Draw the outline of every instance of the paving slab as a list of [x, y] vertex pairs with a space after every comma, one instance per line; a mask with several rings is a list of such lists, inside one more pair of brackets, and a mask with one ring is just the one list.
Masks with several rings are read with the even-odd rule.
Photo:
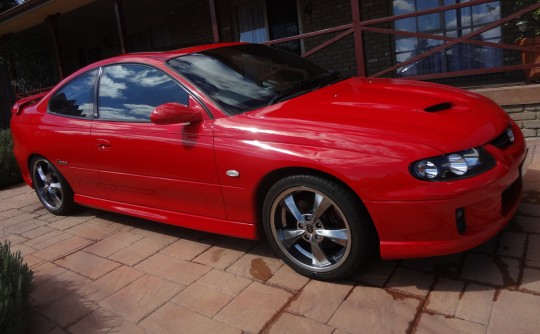
[[429, 294], [427, 301], [424, 308], [429, 311], [450, 317], [454, 317], [463, 296], [463, 293], [466, 283], [457, 280], [442, 278], [440, 278], [435, 285]]
[[311, 319], [302, 317], [288, 313], [282, 313], [278, 319], [272, 324], [268, 330], [268, 333], [272, 334], [291, 333], [307, 333], [330, 334], [334, 331], [334, 328], [326, 325], [322, 323], [317, 322]]
[[514, 333], [538, 333], [540, 328], [540, 319], [538, 311], [540, 308], [540, 296], [525, 293], [517, 291], [502, 290], [498, 296], [493, 306], [493, 310], [491, 315], [487, 333], [493, 334]]
[[204, 316], [200, 314], [172, 303], [168, 303], [141, 322], [141, 326], [153, 333], [169, 333], [173, 334], [181, 332], [188, 333], [195, 333], [205, 334], [209, 333], [230, 334], [241, 334], [242, 330]]
[[503, 231], [487, 242], [469, 251], [441, 257], [386, 261], [374, 256], [357, 272], [344, 280], [333, 282], [316, 281], [297, 274], [273, 254], [266, 242], [244, 240], [185, 229], [92, 209], [82, 209], [77, 215], [66, 217], [54, 216], [43, 209], [33, 190], [23, 184], [0, 190], [0, 242], [11, 241], [13, 251], [19, 251], [34, 273], [31, 316], [28, 332], [37, 334], [66, 333], [215, 333], [301, 333], [308, 332], [342, 334], [366, 331], [376, 333], [540, 333], [540, 327], [540, 182], [540, 146], [535, 143], [530, 150], [529, 164], [524, 180], [524, 196], [516, 216]]
[[296, 299], [291, 303], [287, 309], [291, 313], [300, 315], [314, 320], [319, 322], [326, 323], [340, 306], [353, 288], [354, 283], [349, 281], [334, 282], [334, 283], [311, 280], [302, 290]]
[[423, 313], [417, 326], [415, 333], [418, 334], [431, 334], [435, 333], [440, 334], [453, 334], [457, 333], [478, 334], [485, 334], [487, 326], [477, 323], [455, 318], [450, 318], [437, 314]]
[[186, 287], [152, 275], [145, 275], [129, 285], [101, 301], [99, 305], [110, 310], [131, 321], [136, 322], [141, 320], [171, 299], [178, 293]]
[[420, 304], [420, 300], [402, 293], [397, 293], [382, 289], [362, 286], [357, 286], [342, 304], [332, 317], [328, 324], [333, 327], [337, 328], [349, 333], [359, 332], [361, 328], [368, 329], [370, 333], [401, 333], [410, 331], [412, 327], [418, 308]]
[[253, 282], [249, 287], [244, 290], [228, 305], [214, 317], [214, 318], [237, 328], [246, 330], [253, 333], [260, 332], [282, 309], [289, 301], [292, 295], [283, 290], [265, 285], [258, 282]]

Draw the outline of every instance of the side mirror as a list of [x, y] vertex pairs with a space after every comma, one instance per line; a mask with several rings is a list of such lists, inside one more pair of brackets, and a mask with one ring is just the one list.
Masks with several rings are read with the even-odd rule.
[[201, 111], [195, 108], [189, 107], [182, 104], [176, 103], [167, 103], [158, 106], [151, 112], [150, 119], [152, 123], [160, 125], [164, 125], [184, 123], [193, 123], [201, 121], [203, 119]]

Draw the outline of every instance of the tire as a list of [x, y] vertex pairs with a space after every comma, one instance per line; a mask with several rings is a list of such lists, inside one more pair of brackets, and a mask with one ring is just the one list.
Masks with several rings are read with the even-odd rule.
[[31, 161], [31, 175], [35, 191], [42, 205], [50, 212], [56, 215], [66, 215], [72, 212], [76, 206], [74, 202], [74, 195], [73, 191], [60, 172], [46, 159], [38, 156]]
[[284, 178], [277, 182], [269, 189], [263, 204], [263, 224], [266, 236], [275, 253], [297, 272], [305, 276], [322, 280], [332, 280], [344, 277], [356, 271], [371, 252], [373, 240], [372, 235], [372, 222], [361, 201], [350, 191], [339, 184], [321, 177], [309, 175], [297, 175]]

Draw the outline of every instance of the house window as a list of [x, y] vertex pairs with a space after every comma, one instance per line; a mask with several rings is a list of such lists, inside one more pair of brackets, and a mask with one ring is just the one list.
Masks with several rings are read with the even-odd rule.
[[[243, 2], [239, 3], [234, 6], [234, 11], [236, 19], [236, 24], [239, 41], [254, 43], [263, 43], [271, 40], [298, 35], [300, 32], [300, 27], [297, 6], [297, 2], [289, 0], [254, 0], [256, 1]], [[277, 48], [296, 54], [301, 54], [301, 44], [299, 40], [273, 45]]]
[[[500, 19], [500, 1], [493, 2], [404, 19], [395, 21], [395, 29], [404, 31], [428, 33], [436, 35], [452, 37], [460, 37]], [[498, 67], [503, 66], [503, 56], [502, 49], [497, 48], [461, 43], [450, 48], [437, 52], [426, 58], [398, 69], [398, 76], [409, 76], [476, 69]], [[395, 47], [396, 61], [400, 63], [430, 50], [442, 44], [444, 41], [423, 38], [395, 36]], [[466, 1], [467, 0], [393, 0], [394, 15], [398, 15], [450, 5]], [[473, 37], [478, 40], [498, 43], [502, 43], [502, 32], [500, 26]]]

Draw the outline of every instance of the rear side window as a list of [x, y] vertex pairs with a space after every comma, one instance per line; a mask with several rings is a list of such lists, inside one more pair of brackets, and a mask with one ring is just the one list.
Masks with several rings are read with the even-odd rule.
[[165, 103], [177, 102], [186, 105], [188, 104], [188, 94], [179, 84], [166, 74], [159, 70], [149, 66], [134, 64], [121, 64], [104, 67], [99, 81], [98, 104], [99, 119], [108, 120], [130, 122], [149, 122], [151, 112], [158, 106]]
[[50, 101], [49, 107], [49, 111], [53, 113], [58, 114], [75, 117], [88, 118], [92, 118], [94, 110], [94, 90], [97, 74], [97, 70], [93, 70], [76, 78], [67, 84], [54, 94]]

